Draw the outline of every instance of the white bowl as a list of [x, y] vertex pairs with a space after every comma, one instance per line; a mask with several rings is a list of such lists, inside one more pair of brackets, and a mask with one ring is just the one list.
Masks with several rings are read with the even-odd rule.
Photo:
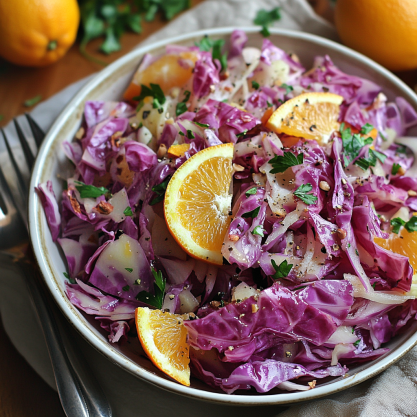
[[[248, 393], [228, 395], [213, 389], [200, 381], [193, 379], [190, 387], [186, 387], [174, 382], [154, 367], [148, 359], [140, 354], [141, 350], [138, 341], [122, 346], [110, 344], [106, 335], [94, 320], [80, 311], [71, 304], [64, 293], [64, 278], [63, 273], [66, 269], [65, 259], [58, 246], [53, 242], [40, 201], [35, 192], [31, 192], [29, 202], [29, 218], [30, 234], [36, 258], [49, 289], [65, 316], [87, 341], [113, 362], [134, 375], [162, 388], [188, 397], [227, 404], [244, 405], [260, 405], [285, 404], [318, 398], [340, 391], [359, 383], [383, 371], [410, 350], [417, 342], [417, 321], [407, 331], [385, 344], [392, 351], [376, 360], [351, 367], [348, 376], [323, 380], [319, 380], [315, 389], [301, 392], [256, 394]], [[118, 100], [127, 86], [144, 53], [162, 53], [166, 45], [171, 43], [191, 45], [206, 34], [213, 38], [223, 38], [227, 41], [234, 28], [218, 28], [193, 33], [162, 41], [134, 50], [107, 67], [83, 87], [69, 103], [49, 131], [38, 154], [29, 189], [33, 190], [36, 185], [51, 178], [57, 197], [62, 193], [62, 181], [58, 181], [58, 175], [62, 177], [72, 169], [61, 148], [63, 141], [72, 139], [82, 120], [84, 104], [86, 100]], [[270, 40], [280, 48], [297, 54], [306, 68], [311, 67], [315, 56], [328, 54], [337, 66], [349, 74], [365, 77], [381, 85], [389, 100], [401, 95], [417, 109], [417, 98], [412, 90], [390, 72], [366, 57], [339, 44], [310, 34], [286, 30], [271, 29]], [[247, 32], [249, 39], [248, 45], [261, 46], [262, 38], [256, 28], [242, 28]]]

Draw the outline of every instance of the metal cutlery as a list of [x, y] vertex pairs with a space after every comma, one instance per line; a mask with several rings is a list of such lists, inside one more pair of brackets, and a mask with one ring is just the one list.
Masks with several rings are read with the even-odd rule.
[[[64, 345], [56, 318], [60, 318], [53, 301], [47, 295], [42, 287], [40, 274], [36, 266], [27, 259], [18, 261], [18, 263], [25, 277], [30, 294], [42, 328], [50, 357], [58, 391], [62, 406], [67, 417], [112, 417], [111, 408], [104, 393], [89, 368], [84, 358], [82, 358], [80, 352], [75, 353], [71, 344]], [[13, 187], [0, 166], [0, 248], [2, 257], [9, 257], [11, 262], [14, 256], [5, 254], [4, 250], [28, 241], [27, 220], [28, 182], [19, 166], [10, 143], [3, 129], [1, 129], [2, 136], [17, 184], [17, 198], [12, 191]], [[19, 123], [15, 118], [14, 124], [27, 167], [31, 170], [35, 161], [35, 157]], [[45, 135], [29, 114], [25, 115], [37, 147], [38, 149]], [[76, 361], [69, 360], [76, 357]]]

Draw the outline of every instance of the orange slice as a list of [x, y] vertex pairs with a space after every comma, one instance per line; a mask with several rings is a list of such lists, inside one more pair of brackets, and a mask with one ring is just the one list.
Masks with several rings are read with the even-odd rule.
[[187, 341], [187, 331], [180, 316], [158, 310], [152, 310], [146, 307], [138, 307], [135, 312], [135, 320], [139, 339], [143, 348], [152, 362], [162, 371], [177, 381], [186, 386], [190, 386], [189, 348]]
[[301, 137], [311, 140], [316, 140], [320, 143], [326, 143], [332, 132], [339, 129], [338, 119], [340, 110], [340, 105], [343, 100], [342, 96], [331, 93], [310, 92], [301, 94], [287, 101], [276, 110], [274, 112], [267, 122], [267, 127], [279, 134], [284, 133], [291, 136]]
[[233, 172], [232, 164], [234, 144], [228, 143], [207, 148], [195, 154], [189, 159], [175, 172], [168, 185], [165, 195], [164, 206], [165, 218], [169, 229], [174, 238], [185, 251], [193, 257], [210, 263], [222, 265], [223, 261], [221, 250], [223, 241], [231, 220], [230, 216], [232, 195], [230, 191]]
[[168, 153], [168, 157], [174, 157], [174, 158], [182, 156], [189, 150], [191, 144], [185, 143], [182, 144], [177, 144], [171, 145], [167, 152]]
[[403, 255], [409, 258], [409, 261], [416, 274], [417, 271], [417, 232], [408, 232], [403, 226], [399, 233], [391, 233], [388, 239], [386, 239], [375, 237], [373, 241], [383, 248], [393, 251], [395, 253]]
[[[124, 99], [131, 100], [141, 92], [141, 84], [148, 86], [152, 83], [160, 85], [160, 86], [164, 93], [168, 93], [171, 88], [176, 87], [181, 87], [191, 78], [194, 66], [194, 64], [198, 58], [197, 54], [190, 52], [184, 52], [177, 55], [165, 55], [154, 62], [142, 71], [137, 71], [134, 76], [133, 79], [124, 94]], [[189, 62], [189, 66], [181, 66], [180, 59], [185, 60]]]

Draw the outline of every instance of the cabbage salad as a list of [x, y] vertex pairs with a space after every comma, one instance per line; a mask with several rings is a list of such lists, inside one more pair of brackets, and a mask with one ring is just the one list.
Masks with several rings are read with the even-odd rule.
[[[122, 343], [137, 335], [133, 320], [136, 307], [146, 306], [186, 316], [192, 375], [227, 393], [251, 389], [261, 393], [312, 389], [320, 378], [346, 376], [351, 365], [374, 360], [390, 351], [384, 345], [415, 320], [417, 305], [411, 261], [417, 246], [411, 246], [417, 230], [417, 174], [412, 139], [402, 137], [417, 123], [417, 112], [401, 96], [390, 102], [380, 87], [372, 81], [343, 73], [328, 56], [316, 56], [313, 68], [305, 69], [297, 56], [285, 52], [265, 38], [260, 48], [248, 46], [246, 33], [235, 30], [227, 43], [206, 37], [191, 47], [168, 45], [163, 56], [145, 55], [132, 83], [141, 85], [139, 94], [119, 102], [86, 101], [82, 125], [72, 141], [64, 143], [63, 150], [75, 168], [65, 177], [63, 194], [56, 199], [51, 180], [37, 187], [54, 241], [59, 244], [67, 261], [66, 293], [72, 304], [98, 321], [112, 343]], [[188, 256], [169, 233], [163, 215], [164, 192], [172, 175], [187, 159], [204, 148], [224, 143], [234, 143], [233, 195], [230, 226], [222, 244], [223, 265], [209, 264]], [[342, 96], [338, 129], [317, 141], [273, 132], [266, 127], [266, 116], [290, 99], [307, 92], [331, 92]], [[393, 251], [375, 243], [400, 238], [410, 246]]]

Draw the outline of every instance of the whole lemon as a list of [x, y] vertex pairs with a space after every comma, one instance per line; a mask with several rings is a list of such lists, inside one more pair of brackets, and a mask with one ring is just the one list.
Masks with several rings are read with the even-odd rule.
[[370, 57], [390, 70], [397, 71], [408, 70], [417, 68], [417, 0], [337, 0], [335, 10], [335, 22], [341, 40], [348, 46]]
[[26, 66], [44, 66], [52, 63], [61, 58], [75, 41], [80, 18], [79, 8], [76, 0], [0, 0], [0, 56], [13, 63]]

